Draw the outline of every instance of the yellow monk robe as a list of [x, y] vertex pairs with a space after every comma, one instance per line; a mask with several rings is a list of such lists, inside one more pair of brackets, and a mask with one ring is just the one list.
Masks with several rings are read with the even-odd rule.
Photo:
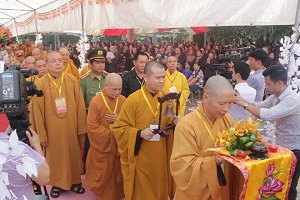
[[[86, 132], [86, 111], [83, 96], [77, 79], [73, 76], [64, 72], [61, 76], [51, 80], [48, 75], [43, 76], [36, 84], [38, 89], [43, 90], [43, 97], [38, 97], [34, 96], [32, 104], [33, 109], [33, 122], [36, 132], [39, 134], [41, 142], [47, 142], [46, 153], [45, 157], [50, 167], [51, 172], [49, 185], [53, 185], [69, 191], [71, 184], [76, 184], [81, 182], [81, 176], [82, 168], [80, 152], [80, 146]], [[67, 107], [67, 112], [57, 114], [55, 100], [60, 97], [58, 90], [52, 80], [55, 82], [59, 89], [61, 85], [61, 97], [65, 98]], [[62, 83], [62, 77], [64, 77], [64, 81]]]
[[20, 49], [24, 51], [24, 56], [25, 58], [29, 56], [31, 54], [32, 50], [32, 49], [30, 45], [28, 47], [25, 43], [24, 45], [22, 45]]
[[163, 90], [165, 93], [169, 93], [170, 91], [170, 87], [175, 86], [177, 91], [177, 92], [181, 93], [180, 102], [179, 114], [180, 116], [184, 116], [185, 111], [186, 107], [186, 102], [189, 96], [190, 91], [189, 90], [188, 83], [186, 78], [185, 75], [180, 72], [177, 71], [177, 70], [171, 75], [168, 69], [166, 71], [166, 75], [165, 82]]
[[[170, 162], [171, 172], [177, 186], [176, 191], [176, 200], [197, 200], [201, 199], [224, 200], [231, 200], [238, 199], [238, 195], [241, 191], [241, 189], [237, 187], [232, 188], [231, 184], [234, 184], [232, 175], [234, 168], [238, 171], [234, 166], [228, 163], [225, 163], [225, 174], [227, 182], [227, 186], [220, 186], [217, 177], [217, 167], [214, 155], [214, 152], [208, 151], [205, 152], [206, 149], [216, 147], [202, 120], [197, 116], [196, 112], [192, 112], [181, 119], [176, 127], [174, 135], [175, 135], [172, 154]], [[200, 104], [197, 109], [199, 113], [215, 139], [218, 131], [226, 130], [233, 125], [233, 121], [230, 115], [227, 114], [221, 118], [216, 119], [213, 125], [204, 113], [202, 104]], [[229, 191], [232, 193], [228, 193], [230, 188], [236, 191]], [[244, 186], [242, 183], [240, 187]], [[229, 170], [232, 172], [229, 174]]]
[[79, 72], [77, 68], [74, 64], [72, 60], [70, 58], [67, 63], [64, 65], [64, 70], [62, 71], [70, 74], [71, 74], [77, 78], [75, 79], [79, 79]]
[[[124, 189], [126, 200], [164, 200], [168, 199], [168, 190], [167, 157], [166, 138], [160, 137], [160, 141], [152, 141], [142, 140], [140, 151], [136, 157], [134, 154], [135, 145], [136, 143], [137, 131], [150, 127], [154, 122], [158, 123], [159, 111], [155, 118], [152, 113], [140, 89], [132, 94], [127, 98], [117, 119], [114, 124], [112, 130], [116, 140], [121, 157], [121, 165], [124, 183]], [[164, 92], [158, 92], [153, 97], [144, 85], [142, 88], [155, 113], [158, 103], [157, 97], [162, 96]], [[162, 128], [166, 127], [167, 119], [163, 114], [162, 116]], [[162, 114], [165, 112], [165, 105], [162, 110]]]
[[45, 59], [47, 55], [47, 51], [44, 51], [43, 49], [42, 53], [41, 57], [43, 58], [41, 59]]
[[[111, 123], [107, 122], [106, 117], [107, 114], [112, 114], [106, 106], [101, 94], [97, 94], [90, 102], [87, 121], [88, 136], [90, 141], [90, 147], [86, 162], [86, 183], [93, 193], [100, 199], [116, 200], [124, 197], [123, 186], [123, 180], [120, 163], [120, 156], [117, 149], [117, 145], [114, 137], [109, 127]], [[121, 95], [117, 99], [113, 99], [107, 96], [105, 90], [102, 90], [103, 95], [107, 103], [107, 104], [113, 113], [116, 107], [116, 113], [120, 113], [121, 108], [125, 100], [125, 97]]]
[[80, 71], [80, 75], [81, 77], [84, 73], [85, 74], [91, 70], [91, 67], [88, 65], [87, 65]]

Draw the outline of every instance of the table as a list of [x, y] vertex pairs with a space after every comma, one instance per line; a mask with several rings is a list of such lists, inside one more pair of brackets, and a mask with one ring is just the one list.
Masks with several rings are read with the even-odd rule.
[[[228, 150], [222, 149], [217, 152], [220, 156], [238, 168], [242, 173], [244, 177], [244, 185], [239, 199], [241, 200], [272, 199], [286, 199], [291, 184], [292, 176], [294, 172], [296, 164], [296, 158], [293, 153], [293, 152], [283, 147], [276, 145], [278, 149], [276, 153], [268, 152], [268, 159], [260, 160], [253, 160], [248, 156], [244, 159], [239, 159], [230, 155]], [[268, 146], [271, 144], [267, 143], [265, 144]]]

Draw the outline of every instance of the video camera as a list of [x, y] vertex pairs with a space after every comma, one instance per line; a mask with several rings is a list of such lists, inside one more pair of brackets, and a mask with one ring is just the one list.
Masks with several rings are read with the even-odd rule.
[[[225, 49], [223, 50], [223, 54], [219, 54], [218, 59], [219, 63], [228, 62], [233, 61], [231, 62], [240, 61], [246, 61], [248, 58], [248, 54], [246, 53], [250, 52], [251, 48], [252, 47], [241, 47], [243, 48], [231, 49]], [[226, 55], [226, 52], [230, 54]], [[236, 53], [231, 53], [234, 52]]]
[[[243, 48], [231, 49], [226, 49], [226, 47], [223, 51], [223, 54], [219, 54], [218, 58], [218, 62], [221, 64], [214, 64], [215, 67], [216, 65], [216, 70], [217, 74], [226, 78], [230, 83], [234, 82], [232, 79], [232, 75], [231, 66], [234, 62], [239, 61], [246, 61], [248, 58], [248, 53], [249, 51], [250, 53], [251, 47], [241, 47]], [[234, 52], [236, 53], [231, 53]], [[230, 54], [225, 54], [228, 53]]]
[[26, 81], [26, 78], [38, 74], [38, 70], [34, 69], [30, 69], [26, 70], [17, 65], [10, 65], [7, 70], [0, 74], [0, 113], [5, 113], [10, 123], [12, 130], [16, 129], [19, 140], [23, 142], [28, 144], [29, 141], [26, 135], [26, 131], [30, 125], [29, 118], [28, 104], [30, 100], [28, 97], [36, 94], [40, 98], [43, 94], [41, 90], [37, 90], [36, 85], [31, 81]]
[[214, 64], [215, 67], [216, 65], [216, 71], [217, 75], [219, 75], [225, 77], [230, 83], [235, 82], [232, 79], [232, 72], [228, 67], [226, 63], [221, 63], [223, 64]]

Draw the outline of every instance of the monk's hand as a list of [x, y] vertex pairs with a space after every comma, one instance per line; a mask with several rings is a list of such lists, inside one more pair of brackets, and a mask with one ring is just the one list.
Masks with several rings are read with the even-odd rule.
[[141, 131], [141, 137], [146, 140], [150, 140], [153, 136], [154, 134], [154, 130], [149, 128], [147, 128]]
[[173, 122], [176, 126], [178, 122], [179, 122], [181, 118], [181, 116], [175, 116], [173, 120]]
[[115, 113], [113, 114], [107, 114], [106, 117], [107, 122], [112, 123], [114, 123], [118, 115]]
[[221, 157], [217, 154], [215, 154], [215, 156], [216, 164], [219, 165], [225, 162], [226, 160]]

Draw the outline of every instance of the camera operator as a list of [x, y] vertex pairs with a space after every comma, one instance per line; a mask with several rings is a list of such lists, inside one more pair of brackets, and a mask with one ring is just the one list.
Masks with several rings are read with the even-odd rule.
[[[37, 168], [38, 176], [36, 177], [33, 175], [32, 177], [26, 176], [26, 178], [17, 171], [16, 164], [13, 160], [20, 159], [20, 154], [17, 155], [13, 154], [7, 154], [0, 151], [0, 155], [6, 156], [8, 161], [4, 163], [2, 171], [8, 173], [9, 184], [6, 188], [10, 190], [16, 195], [16, 199], [21, 199], [24, 195], [28, 199], [35, 199], [36, 196], [33, 190], [32, 183], [31, 179], [40, 185], [45, 185], [49, 182], [50, 178], [50, 169], [47, 162], [43, 156], [43, 153], [40, 144], [39, 136], [31, 129], [32, 136], [29, 131], [25, 131], [30, 143], [30, 147], [24, 143], [19, 141], [18, 142], [17, 146], [11, 147], [13, 152], [13, 148], [23, 147], [24, 148], [21, 154], [24, 154], [33, 159]], [[0, 141], [6, 144], [10, 145], [9, 139], [8, 135], [4, 133], [0, 133]]]

